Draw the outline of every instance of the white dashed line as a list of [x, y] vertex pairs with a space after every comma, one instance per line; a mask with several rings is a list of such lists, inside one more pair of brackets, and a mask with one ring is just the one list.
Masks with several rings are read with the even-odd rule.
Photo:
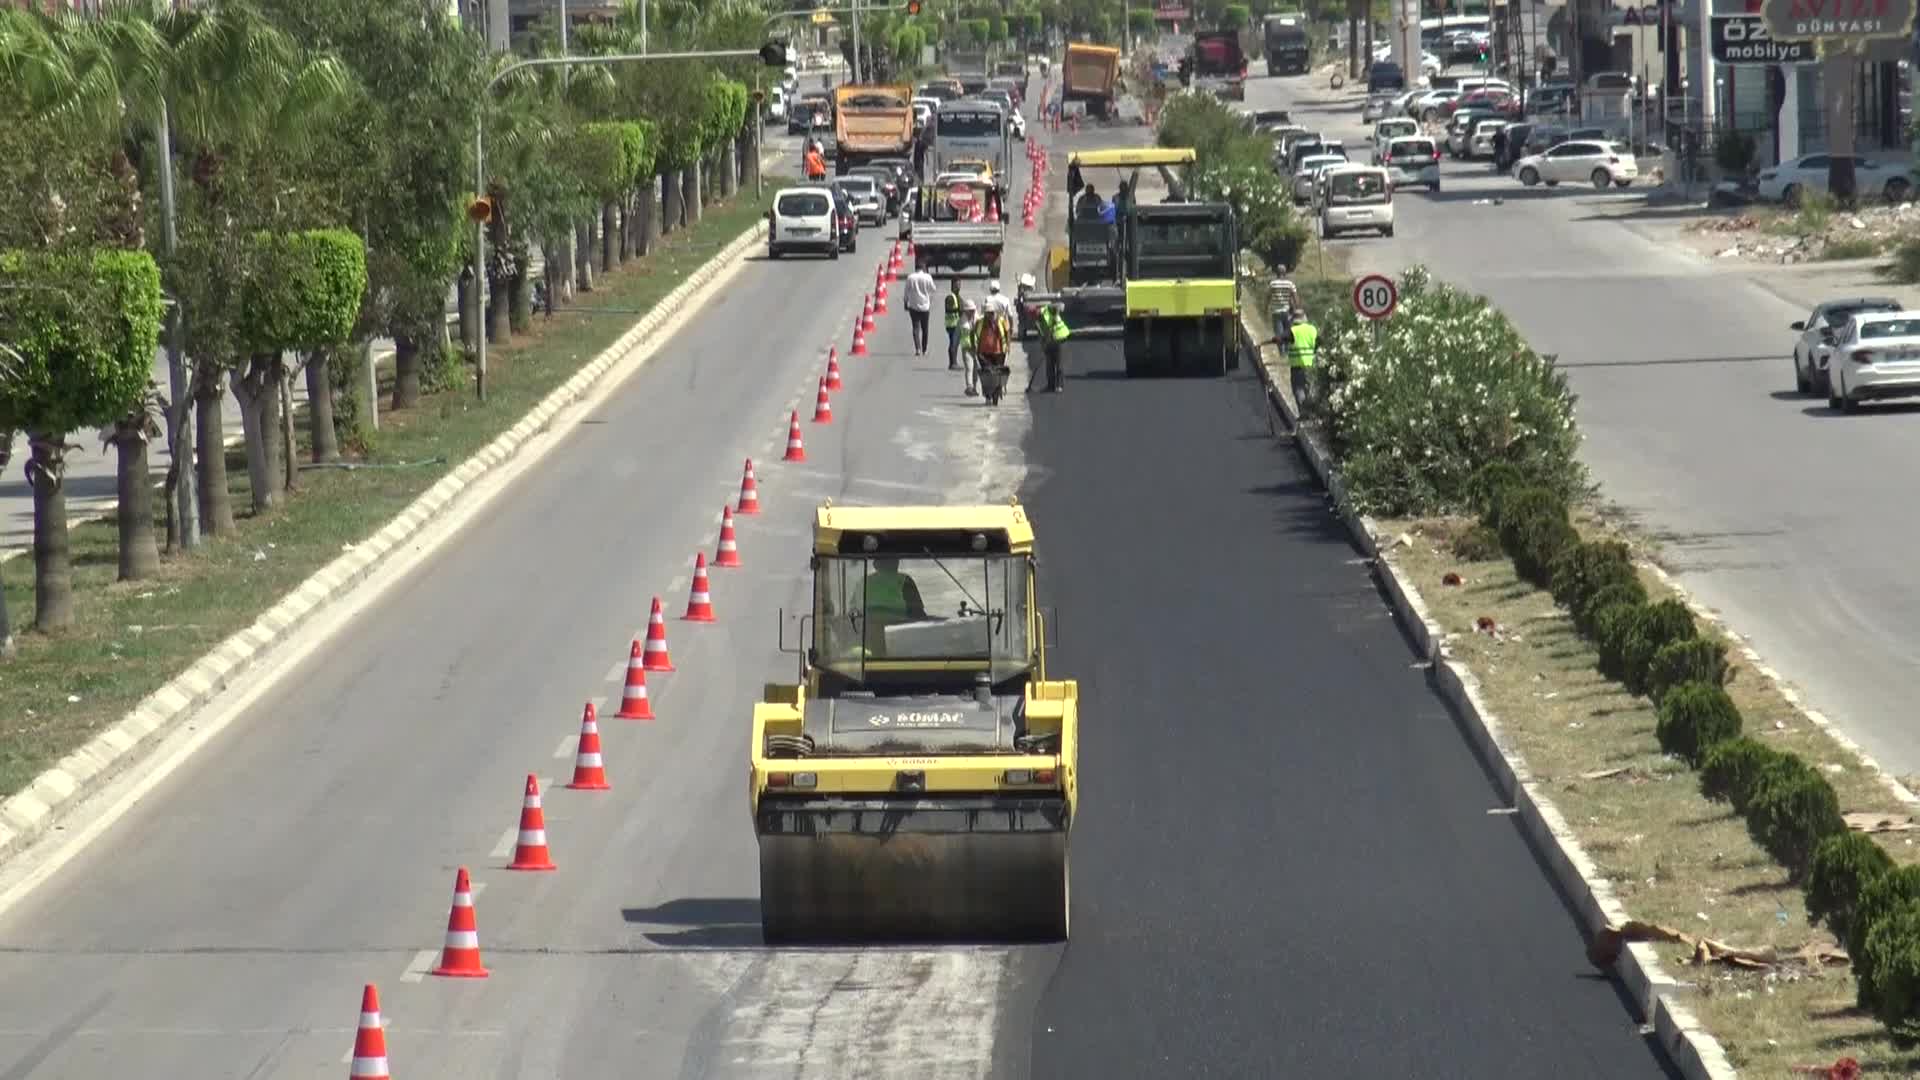
[[516, 820], [515, 826], [505, 831], [500, 840], [489, 853], [490, 858], [497, 859], [505, 858], [511, 855], [515, 848], [518, 837], [518, 825]]
[[423, 981], [436, 960], [437, 954], [435, 950], [428, 949], [417, 952], [399, 979], [404, 983], [417, 983]]
[[604, 677], [603, 681], [610, 682], [616, 682], [623, 681], [627, 665], [627, 661], [621, 661], [616, 663], [612, 666]]
[[[669, 591], [671, 593], [679, 593], [688, 583], [688, 575], [682, 574], [677, 576], [671, 581]], [[622, 677], [624, 677], [624, 665], [621, 670]]]
[[574, 755], [579, 739], [579, 735], [570, 735], [562, 738], [552, 757], [556, 759], [564, 759]]

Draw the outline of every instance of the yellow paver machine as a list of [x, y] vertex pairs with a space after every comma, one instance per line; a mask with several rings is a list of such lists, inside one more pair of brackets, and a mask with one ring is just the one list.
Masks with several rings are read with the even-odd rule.
[[[1238, 367], [1238, 219], [1229, 204], [1188, 201], [1170, 168], [1191, 165], [1198, 159], [1193, 149], [1143, 147], [1074, 152], [1068, 157], [1070, 211], [1066, 242], [1049, 254], [1049, 295], [1031, 297], [1034, 303], [1056, 298], [1063, 302], [1068, 324], [1077, 329], [1120, 329], [1128, 376], [1178, 373], [1221, 374]], [[1115, 180], [1098, 191], [1110, 203], [1122, 177], [1139, 193], [1141, 168], [1156, 168], [1168, 191], [1164, 201], [1149, 203], [1137, 198], [1129, 212], [1104, 219], [1081, 216], [1078, 197], [1088, 170], [1118, 170]]]
[[1078, 683], [1047, 677], [1045, 620], [1035, 602], [1034, 530], [1020, 504], [1002, 506], [819, 507], [814, 530], [812, 612], [800, 618], [800, 644], [789, 647], [783, 611], [781, 649], [801, 654], [798, 682], [768, 685], [753, 714], [749, 795], [759, 849], [762, 927], [767, 943], [936, 940], [1013, 941], [1060, 940], [1068, 935], [1068, 841], [1076, 797]]

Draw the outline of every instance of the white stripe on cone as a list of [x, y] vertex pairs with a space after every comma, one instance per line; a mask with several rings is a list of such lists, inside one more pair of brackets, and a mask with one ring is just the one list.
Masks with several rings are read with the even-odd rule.
[[520, 830], [518, 836], [518, 843], [522, 846], [545, 846], [547, 841], [544, 829], [537, 830]]
[[357, 1057], [353, 1059], [350, 1078], [378, 1078], [382, 1080], [390, 1076], [388, 1061], [386, 1057], [370, 1058], [361, 1058]]
[[577, 762], [582, 765], [593, 767], [598, 767], [602, 766], [602, 757], [600, 753], [596, 752], [580, 753], [577, 758]]
[[478, 950], [478, 931], [468, 930], [449, 930], [446, 934], [445, 947], [455, 949]]

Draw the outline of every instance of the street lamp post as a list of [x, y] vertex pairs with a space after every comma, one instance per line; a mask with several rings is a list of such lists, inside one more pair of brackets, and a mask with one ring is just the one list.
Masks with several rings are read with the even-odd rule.
[[597, 56], [535, 58], [512, 63], [494, 75], [487, 84], [475, 111], [475, 209], [471, 214], [475, 226], [473, 269], [481, 325], [477, 337], [476, 360], [476, 392], [479, 400], [486, 400], [487, 347], [486, 310], [489, 293], [486, 271], [485, 235], [491, 212], [490, 204], [484, 203], [486, 189], [484, 147], [485, 98], [505, 77], [526, 69], [541, 67], [569, 68], [575, 65], [615, 65], [652, 61], [744, 58], [757, 56], [772, 65], [776, 58], [784, 64], [785, 49], [770, 45], [757, 50], [749, 49], [695, 51], [655, 54], [621, 54]]

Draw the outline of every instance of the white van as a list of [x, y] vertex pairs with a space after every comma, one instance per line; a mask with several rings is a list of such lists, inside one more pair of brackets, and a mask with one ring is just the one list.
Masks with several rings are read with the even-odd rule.
[[841, 248], [834, 214], [835, 200], [833, 189], [822, 186], [802, 186], [781, 191], [768, 213], [768, 258], [777, 258], [788, 251], [809, 250], [837, 259]]
[[1320, 235], [1330, 240], [1344, 232], [1378, 230], [1382, 236], [1391, 237], [1394, 231], [1393, 183], [1388, 170], [1380, 166], [1352, 164], [1326, 169], [1316, 195]]

